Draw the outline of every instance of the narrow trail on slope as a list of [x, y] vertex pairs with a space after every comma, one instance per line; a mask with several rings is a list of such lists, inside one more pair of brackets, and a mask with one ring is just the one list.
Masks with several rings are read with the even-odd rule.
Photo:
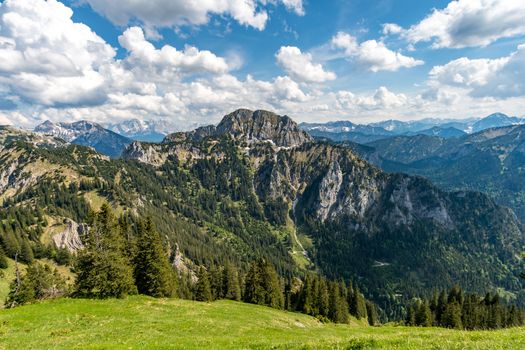
[[293, 212], [293, 222], [294, 226], [292, 232], [292, 236], [293, 240], [297, 243], [297, 245], [300, 249], [303, 256], [311, 263], [311, 261], [308, 255], [308, 253], [298, 238], [297, 233], [297, 227], [296, 222], [297, 222], [295, 213], [295, 209], [297, 202], [298, 199], [296, 198], [293, 203], [292, 214]]

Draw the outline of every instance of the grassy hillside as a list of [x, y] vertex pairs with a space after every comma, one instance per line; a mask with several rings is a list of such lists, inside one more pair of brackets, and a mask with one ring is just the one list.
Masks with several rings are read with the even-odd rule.
[[355, 320], [349, 325], [323, 324], [306, 315], [284, 312], [258, 306], [227, 301], [222, 301], [208, 304], [182, 300], [153, 299], [146, 297], [131, 297], [124, 300], [80, 300], [64, 299], [7, 310], [0, 310], [0, 349], [247, 349], [423, 349], [525, 349], [524, 328], [482, 332], [466, 332], [441, 329], [411, 328], [387, 326], [381, 327], [368, 327]]
[[15, 277], [15, 269], [14, 262], [10, 259], [8, 259], [8, 265], [9, 265], [7, 269], [0, 270], [0, 310], [3, 306], [5, 300], [9, 292], [10, 283], [12, 282]]

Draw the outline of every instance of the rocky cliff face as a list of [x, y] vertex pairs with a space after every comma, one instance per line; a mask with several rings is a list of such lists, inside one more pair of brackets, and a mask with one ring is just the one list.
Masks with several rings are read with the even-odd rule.
[[477, 133], [457, 138], [447, 139], [431, 136], [401, 136], [370, 143], [366, 146], [347, 145], [374, 164], [389, 172], [403, 172], [423, 176], [446, 189], [465, 190], [477, 190], [487, 194], [496, 199], [499, 204], [512, 208], [521, 220], [525, 223], [525, 179], [524, 175], [525, 153], [525, 125], [513, 125], [504, 127], [487, 129]]
[[123, 159], [132, 159], [137, 160], [143, 163], [154, 165], [160, 165], [165, 161], [165, 157], [164, 157], [158, 152], [154, 146], [136, 141], [134, 141], [125, 149], [122, 155]]
[[0, 150], [4, 149], [7, 146], [13, 141], [21, 141], [36, 146], [40, 148], [56, 148], [63, 147], [68, 145], [68, 143], [62, 139], [50, 135], [35, 133], [26, 130], [20, 129], [10, 126], [0, 126]]
[[262, 200], [274, 200], [285, 197], [289, 202], [295, 202], [304, 209], [304, 215], [311, 216], [320, 222], [345, 219], [349, 224], [349, 228], [366, 225], [371, 229], [379, 223], [393, 227], [410, 226], [419, 221], [427, 221], [444, 229], [453, 229], [455, 225], [450, 213], [450, 194], [439, 190], [429, 182], [419, 178], [396, 174], [390, 175], [381, 172], [358, 158], [350, 150], [325, 144], [308, 144], [293, 150], [281, 150], [277, 155], [266, 158], [258, 169], [255, 186]]
[[88, 226], [85, 224], [79, 224], [74, 221], [70, 219], [65, 219], [64, 223], [66, 226], [65, 230], [57, 234], [52, 237], [53, 241], [57, 247], [63, 249], [67, 249], [71, 253], [76, 253], [80, 250], [84, 248], [81, 237], [87, 234]]
[[70, 123], [63, 122], [59, 123], [54, 123], [48, 120], [35, 127], [34, 131], [41, 134], [50, 135], [60, 138], [68, 142], [71, 142], [80, 136], [89, 133], [94, 133], [99, 131], [103, 129], [100, 125], [86, 121], [82, 121]]
[[287, 116], [280, 116], [274, 113], [262, 110], [253, 111], [245, 109], [239, 109], [225, 116], [217, 126], [208, 126], [200, 128], [188, 133], [178, 133], [170, 135], [166, 138], [166, 142], [181, 140], [181, 136], [193, 141], [200, 141], [207, 137], [220, 137], [227, 134], [238, 140], [250, 143], [260, 142], [264, 141], [273, 143], [276, 147], [291, 147], [298, 146], [313, 140], [309, 134], [299, 128], [299, 126]]

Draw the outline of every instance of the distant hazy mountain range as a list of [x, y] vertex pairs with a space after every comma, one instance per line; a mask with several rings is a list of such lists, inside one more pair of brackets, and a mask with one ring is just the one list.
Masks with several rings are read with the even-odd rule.
[[130, 119], [132, 120], [127, 120], [117, 123], [105, 125], [108, 129], [134, 140], [149, 142], [159, 142], [163, 140], [166, 135], [174, 131], [167, 121], [163, 120], [157, 120], [159, 121], [151, 120], [145, 121], [137, 119]]
[[477, 118], [457, 120], [453, 119], [439, 119], [435, 118], [410, 121], [389, 120], [363, 125], [359, 124], [355, 124], [349, 121], [341, 121], [325, 123], [301, 123], [300, 127], [310, 133], [313, 137], [326, 138], [336, 141], [350, 141], [364, 144], [393, 136], [406, 135], [428, 135], [449, 138], [460, 137], [464, 135], [478, 132], [490, 128], [521, 124], [525, 124], [525, 118], [511, 117], [501, 113], [496, 113], [483, 118]]
[[[349, 121], [341, 121], [325, 123], [301, 123], [299, 127], [314, 137], [328, 139], [338, 142], [348, 141], [365, 144], [398, 136], [414, 136], [419, 135], [434, 136], [446, 139], [456, 138], [490, 128], [521, 124], [525, 123], [525, 119], [514, 117], [510, 117], [500, 113], [496, 113], [484, 118], [464, 120], [438, 119], [425, 119], [417, 121], [406, 121], [390, 120], [366, 125], [356, 124]], [[55, 123], [47, 121], [37, 126], [34, 131], [43, 134], [51, 135], [72, 143], [92, 147], [100, 153], [113, 157], [119, 157], [124, 149], [133, 141], [154, 142], [160, 142], [176, 128], [167, 120], [153, 120], [145, 121], [137, 119], [132, 119], [104, 126], [90, 121], [81, 121], [70, 123]], [[196, 138], [207, 132], [212, 132], [209, 126], [197, 129]]]
[[92, 147], [98, 152], [115, 158], [120, 156], [122, 152], [133, 140], [114, 132], [106, 129], [99, 124], [87, 121], [81, 121], [70, 123], [60, 122], [62, 123], [54, 123], [49, 120], [35, 127], [34, 131], [41, 134], [50, 135], [64, 140], [70, 143]]

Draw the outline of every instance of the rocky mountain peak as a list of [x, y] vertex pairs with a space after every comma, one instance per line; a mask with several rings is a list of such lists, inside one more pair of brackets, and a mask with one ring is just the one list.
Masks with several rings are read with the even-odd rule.
[[290, 147], [299, 146], [314, 139], [306, 132], [300, 129], [299, 125], [287, 116], [281, 116], [269, 111], [259, 110], [253, 111], [246, 109], [239, 109], [223, 117], [222, 121], [216, 126], [206, 126], [187, 133], [175, 133], [167, 136], [165, 142], [175, 141], [179, 141], [184, 138], [197, 141], [207, 137], [218, 137], [229, 134], [236, 139], [251, 143], [255, 142], [268, 141], [279, 147]]
[[106, 126], [109, 130], [134, 140], [149, 142], [160, 142], [165, 138], [168, 133], [168, 130], [172, 130], [175, 128], [166, 120], [150, 120], [130, 119], [111, 124], [107, 124]]
[[501, 127], [512, 125], [524, 124], [525, 120], [521, 118], [508, 116], [502, 113], [494, 113], [481, 119], [472, 125], [472, 131], [477, 132], [485, 130], [490, 128]]
[[35, 127], [34, 131], [41, 134], [51, 135], [57, 137], [61, 138], [67, 142], [71, 142], [81, 135], [92, 132], [103, 130], [103, 128], [101, 125], [85, 120], [69, 123], [66, 122], [54, 123], [48, 120], [39, 125]]
[[239, 109], [225, 116], [219, 124], [216, 129], [219, 134], [230, 133], [234, 138], [242, 139], [248, 142], [265, 141], [272, 141], [276, 146], [287, 147], [297, 146], [312, 140], [311, 136], [299, 128], [298, 124], [287, 116], [280, 116], [272, 112], [261, 110], [252, 111], [247, 109]]
[[71, 143], [94, 148], [98, 152], [111, 157], [119, 157], [125, 147], [131, 143], [131, 140], [121, 135], [106, 129], [97, 123], [85, 120], [69, 123], [65, 122], [55, 123], [47, 121], [35, 127], [34, 131], [39, 134], [53, 136]]

